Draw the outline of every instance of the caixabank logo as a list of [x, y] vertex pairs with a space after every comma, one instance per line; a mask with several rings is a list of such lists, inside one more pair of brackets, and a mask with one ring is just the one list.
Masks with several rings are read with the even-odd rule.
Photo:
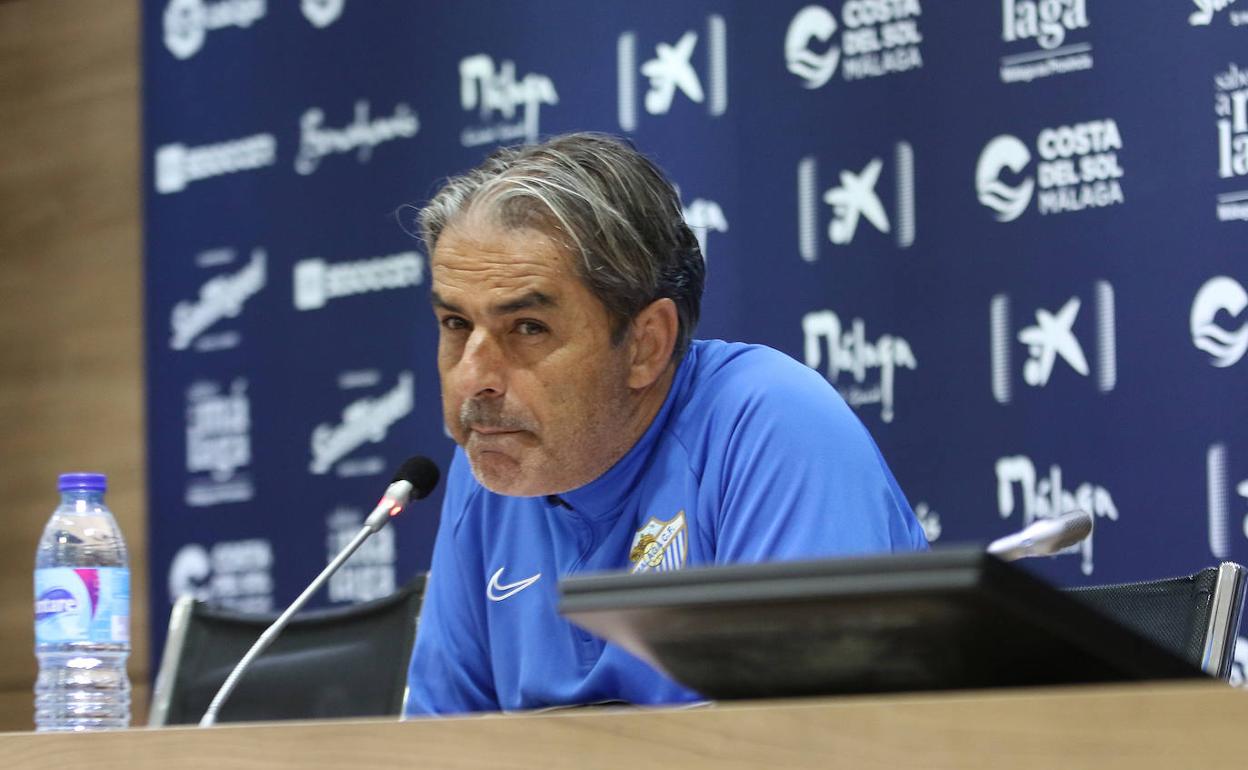
[[839, 315], [830, 309], [806, 313], [802, 320], [803, 343], [805, 364], [815, 370], [820, 370], [851, 407], [858, 409], [867, 406], [878, 406], [880, 419], [887, 424], [895, 419], [895, 396], [898, 376], [903, 370], [916, 371], [918, 362], [908, 341], [900, 336], [884, 334], [873, 339], [868, 337], [864, 319], [852, 318], [848, 324], [843, 324]]
[[169, 0], [162, 18], [164, 44], [173, 56], [179, 59], [187, 59], [199, 52], [204, 45], [209, 32], [230, 28], [248, 28], [267, 14], [267, 0]]
[[1227, 442], [1218, 442], [1209, 446], [1206, 455], [1206, 496], [1210, 551], [1215, 558], [1226, 559], [1231, 557], [1234, 543], [1239, 542], [1240, 535], [1248, 540], [1248, 451], [1232, 452]]
[[[833, 181], [821, 181], [821, 160], [815, 156], [804, 156], [797, 165], [797, 202], [799, 255], [807, 262], [818, 261], [824, 242], [836, 247], [858, 242], [868, 244], [883, 237], [902, 249], [912, 247], [916, 237], [915, 178], [914, 149], [907, 141], [895, 143], [890, 153], [867, 157], [849, 165], [823, 163]], [[891, 181], [891, 195], [886, 193]]]
[[797, 12], [787, 28], [783, 45], [787, 70], [799, 78], [806, 89], [819, 89], [839, 74], [844, 81], [872, 79], [920, 69], [923, 65], [922, 49], [923, 37], [920, 25], [923, 10], [919, 0], [847, 0], [841, 4], [840, 22], [830, 6], [810, 4]]
[[169, 345], [172, 350], [186, 350], [193, 347], [198, 352], [225, 350], [238, 347], [242, 340], [241, 333], [236, 329], [219, 329], [220, 322], [239, 318], [248, 300], [264, 288], [267, 281], [267, 256], [262, 248], [253, 249], [249, 262], [239, 267], [234, 249], [224, 248], [200, 252], [195, 261], [197, 266], [206, 269], [218, 269], [225, 265], [226, 270], [215, 274], [200, 286], [197, 298], [182, 300], [175, 304], [170, 314], [171, 334]]
[[1092, 44], [1088, 38], [1090, 25], [1086, 0], [1001, 0], [1002, 41], [1010, 52], [1000, 58], [999, 76], [1002, 83], [1025, 83], [1044, 78], [1089, 70], [1094, 66]]
[[1001, 519], [1008, 519], [1021, 509], [1022, 517], [1020, 530], [1040, 519], [1054, 518], [1075, 510], [1080, 510], [1092, 515], [1096, 521], [1092, 534], [1079, 543], [1058, 553], [1080, 556], [1080, 570], [1085, 576], [1094, 572], [1094, 538], [1102, 529], [1102, 520], [1115, 521], [1119, 520], [1119, 511], [1109, 491], [1101, 485], [1087, 482], [1081, 483], [1073, 489], [1067, 489], [1062, 467], [1056, 464], [1051, 465], [1046, 476], [1038, 475], [1035, 463], [1026, 454], [999, 458], [995, 464], [998, 509]]
[[366, 369], [342, 372], [338, 377], [338, 388], [350, 400], [341, 410], [340, 420], [319, 423], [312, 431], [310, 439], [311, 461], [308, 471], [315, 475], [324, 475], [333, 470], [338, 477], [372, 476], [383, 473], [388, 466], [387, 459], [378, 452], [357, 456], [357, 450], [383, 441], [395, 423], [412, 413], [414, 406], [414, 374], [410, 370], [398, 373], [395, 384], [375, 395], [354, 395], [360, 391], [373, 392], [380, 386], [384, 387], [381, 370]]
[[654, 41], [651, 55], [639, 62], [639, 58], [648, 54], [636, 31], [625, 31], [617, 38], [617, 115], [620, 128], [625, 131], [635, 131], [639, 124], [639, 100], [648, 116], [667, 116], [678, 98], [704, 107], [711, 118], [722, 116], [727, 110], [728, 94], [727, 23], [722, 15], [712, 14], [706, 17], [704, 27], [677, 32], [673, 39]]
[[1013, 134], [1001, 134], [988, 141], [978, 159], [975, 171], [975, 185], [979, 202], [991, 211], [998, 222], [1008, 222], [1018, 219], [1033, 203], [1041, 215], [1061, 215], [1118, 205], [1125, 202], [1123, 187], [1125, 172], [1120, 154], [1124, 149], [1124, 139], [1115, 119], [1101, 119], [1042, 128], [1031, 145]]
[[[1087, 294], [1087, 311], [1083, 297], [1074, 295], [1051, 305], [1042, 305], [1021, 314], [1026, 320], [1016, 318], [1011, 296], [1007, 293], [995, 294], [990, 303], [991, 390], [995, 399], [999, 404], [1010, 404], [1015, 398], [1015, 382], [1020, 381], [1030, 389], [1043, 389], [1055, 378], [1077, 377], [1102, 394], [1112, 392], [1117, 383], [1116, 308], [1112, 284], [1098, 280]], [[1016, 365], [1018, 347], [1027, 350], [1020, 366]]]
[[1248, 7], [1235, 8], [1236, 0], [1191, 0], [1194, 7], [1187, 19], [1190, 26], [1197, 27], [1204, 27], [1209, 26], [1220, 20], [1232, 26], [1239, 26], [1248, 25]]
[[1232, 63], [1214, 77], [1215, 91], [1214, 106], [1217, 141], [1218, 171], [1219, 184], [1223, 189], [1216, 197], [1216, 218], [1220, 221], [1248, 221], [1248, 177], [1248, 70]]

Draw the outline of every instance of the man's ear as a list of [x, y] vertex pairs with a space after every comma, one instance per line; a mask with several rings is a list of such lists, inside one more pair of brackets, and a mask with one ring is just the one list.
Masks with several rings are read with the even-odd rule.
[[670, 298], [661, 298], [651, 303], [634, 318], [630, 337], [631, 358], [628, 385], [631, 389], [640, 389], [648, 387], [658, 380], [669, 364], [678, 334], [679, 322], [676, 306]]

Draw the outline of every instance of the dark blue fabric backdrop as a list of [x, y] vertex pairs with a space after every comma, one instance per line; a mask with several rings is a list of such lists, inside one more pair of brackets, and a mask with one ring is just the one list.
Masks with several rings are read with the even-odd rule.
[[[601, 2], [147, 0], [144, 5], [145, 233], [153, 648], [159, 651], [170, 601], [182, 591], [251, 610], [287, 604], [354, 530], [400, 460], [416, 452], [446, 463], [453, 447], [442, 431], [424, 247], [409, 234], [418, 206], [446, 175], [472, 167], [495, 145], [586, 128], [626, 135], [669, 171], [703, 240], [709, 275], [700, 336], [768, 343], [820, 370], [849, 399], [879, 443], [934, 542], [986, 540], [1076, 505], [1096, 514], [1096, 535], [1079, 550], [1032, 565], [1057, 584], [1122, 581], [1193, 571], [1223, 558], [1248, 560], [1248, 408], [1245, 404], [1248, 285], [1248, 5], [1178, 0], [1147, 3], [1100, 0], [1004, 0], [972, 3], [908, 0]], [[437, 519], [437, 494], [365, 547], [321, 599], [338, 603], [379, 596], [426, 566]]]

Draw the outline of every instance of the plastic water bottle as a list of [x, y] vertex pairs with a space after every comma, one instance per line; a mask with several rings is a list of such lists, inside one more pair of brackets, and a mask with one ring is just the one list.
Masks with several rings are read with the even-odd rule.
[[93, 473], [72, 473], [59, 476], [60, 504], [47, 523], [37, 550], [35, 573], [35, 652], [40, 665], [35, 690], [35, 722], [37, 731], [78, 731], [121, 728], [129, 726], [131, 688], [125, 665], [130, 652], [129, 633], [130, 579], [127, 550], [115, 518], [105, 504], [106, 476]]

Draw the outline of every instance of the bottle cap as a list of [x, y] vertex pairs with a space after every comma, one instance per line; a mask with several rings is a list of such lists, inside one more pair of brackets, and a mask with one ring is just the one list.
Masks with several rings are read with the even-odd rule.
[[60, 474], [58, 481], [58, 487], [60, 491], [81, 490], [97, 491], [104, 492], [107, 488], [107, 478], [105, 474], [99, 473], [79, 473]]

